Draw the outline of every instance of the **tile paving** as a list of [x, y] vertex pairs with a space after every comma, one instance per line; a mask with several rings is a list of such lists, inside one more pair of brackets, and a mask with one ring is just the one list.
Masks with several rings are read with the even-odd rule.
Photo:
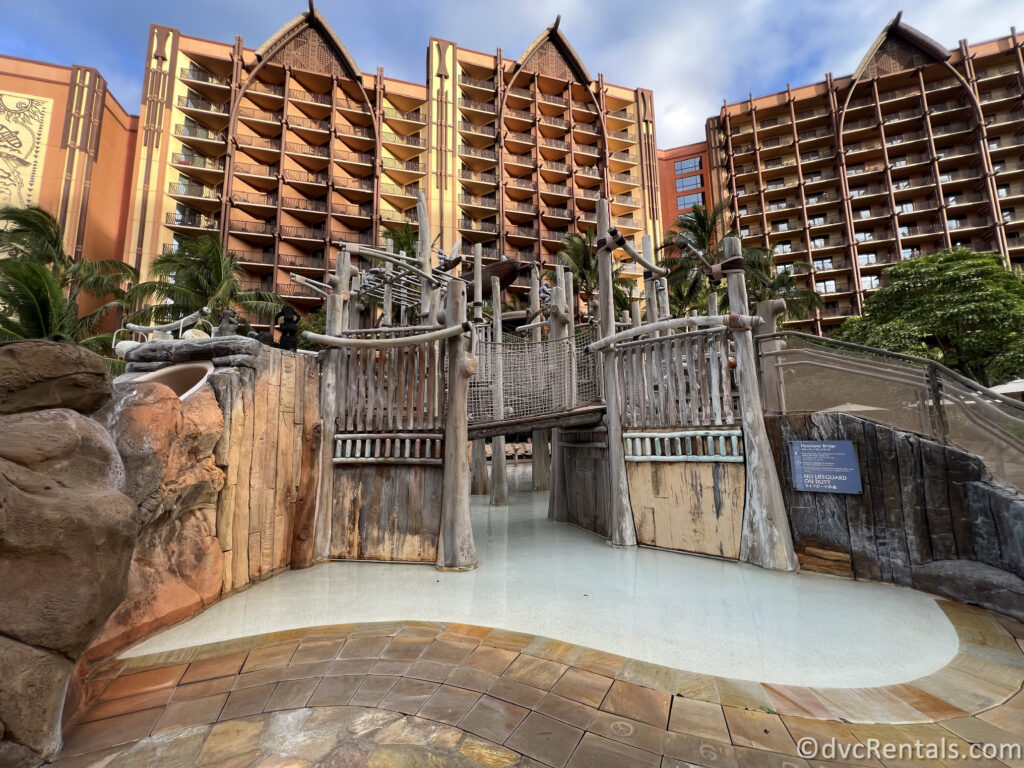
[[107, 662], [91, 676], [92, 701], [74, 718], [55, 768], [122, 768], [174, 766], [212, 768], [310, 768], [418, 766], [591, 768], [725, 766], [736, 768], [841, 768], [852, 765], [891, 768], [908, 765], [1024, 767], [1024, 757], [1005, 752], [1004, 759], [943, 760], [863, 759], [848, 763], [803, 759], [797, 742], [807, 738], [849, 749], [877, 740], [893, 745], [947, 742], [965, 751], [975, 742], [1024, 748], [1023, 626], [979, 609], [940, 601], [961, 639], [961, 652], [949, 666], [917, 681], [871, 689], [813, 689], [712, 677], [636, 661], [550, 639], [468, 625], [423, 622], [363, 624], [308, 628]]

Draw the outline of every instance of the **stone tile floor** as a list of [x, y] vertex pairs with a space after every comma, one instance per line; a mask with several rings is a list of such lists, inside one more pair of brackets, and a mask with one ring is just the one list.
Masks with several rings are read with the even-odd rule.
[[947, 666], [924, 678], [879, 688], [799, 688], [709, 676], [661, 666], [534, 635], [469, 625], [421, 622], [351, 624], [288, 631], [106, 662], [87, 683], [88, 702], [66, 733], [64, 750], [53, 765], [63, 768], [128, 768], [143, 767], [269, 768], [421, 766], [597, 768], [710, 766], [763, 767], [955, 765], [1024, 767], [1024, 758], [833, 763], [800, 757], [797, 743], [803, 738], [834, 739], [838, 745], [903, 744], [915, 741], [955, 744], [966, 754], [969, 743], [1024, 745], [1024, 653], [1020, 652], [1024, 626], [975, 608], [940, 601], [960, 639], [960, 652]]

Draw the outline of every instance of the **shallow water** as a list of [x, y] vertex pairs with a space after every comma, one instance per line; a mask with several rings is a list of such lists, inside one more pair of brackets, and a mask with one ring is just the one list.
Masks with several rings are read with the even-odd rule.
[[304, 626], [391, 620], [449, 621], [503, 628], [550, 637], [655, 663], [709, 674], [781, 684], [829, 687], [861, 687], [892, 684], [923, 676], [947, 664], [958, 650], [954, 628], [930, 596], [908, 589], [815, 575], [768, 572], [753, 566], [648, 549], [614, 549], [596, 536], [569, 525], [546, 521], [547, 494], [529, 492], [529, 463], [508, 469], [513, 491], [508, 508], [488, 508], [486, 497], [473, 497], [472, 515], [480, 568], [468, 573], [439, 573], [431, 566], [337, 561], [276, 576], [214, 606], [196, 618], [153, 637], [125, 653], [127, 657]]

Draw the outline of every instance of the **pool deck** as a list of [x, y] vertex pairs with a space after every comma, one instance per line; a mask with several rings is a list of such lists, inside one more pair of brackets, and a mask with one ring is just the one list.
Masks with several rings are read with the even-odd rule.
[[[984, 611], [899, 588], [804, 574], [772, 574], [749, 566], [650, 550], [617, 550], [583, 531], [545, 521], [544, 494], [520, 493], [507, 510], [474, 503], [474, 525], [482, 567], [470, 574], [442, 574], [427, 566], [333, 563], [273, 578], [101, 665], [87, 685], [88, 704], [67, 731], [60, 768], [125, 768], [143, 765], [218, 768], [324, 768], [342, 766], [550, 766], [554, 768], [729, 766], [1007, 766], [1024, 768], [1024, 625]], [[882, 745], [944, 745], [946, 760], [853, 758], [875, 739]], [[973, 743], [1011, 746], [1001, 759], [949, 759], [951, 745], [965, 756]], [[845, 746], [847, 758], [811, 752], [811, 738], [817, 748]]]

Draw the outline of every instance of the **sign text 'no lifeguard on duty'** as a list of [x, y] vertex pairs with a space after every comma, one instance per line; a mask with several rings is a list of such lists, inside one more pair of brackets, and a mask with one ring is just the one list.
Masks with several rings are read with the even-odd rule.
[[860, 471], [855, 448], [851, 441], [795, 441], [790, 443], [793, 482], [796, 489], [802, 491], [849, 494], [859, 494], [862, 490]]

